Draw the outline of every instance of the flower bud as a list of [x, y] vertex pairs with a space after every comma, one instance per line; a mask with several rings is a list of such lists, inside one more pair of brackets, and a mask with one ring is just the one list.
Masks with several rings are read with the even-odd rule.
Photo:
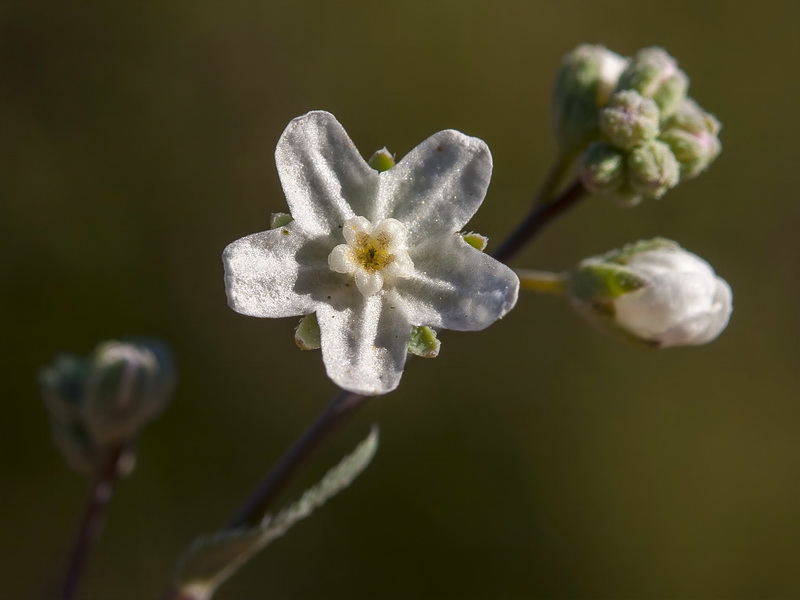
[[91, 473], [93, 467], [95, 454], [94, 444], [84, 426], [80, 414], [80, 406], [83, 396], [83, 391], [86, 369], [86, 361], [71, 355], [63, 355], [58, 357], [49, 365], [39, 370], [39, 381], [44, 404], [50, 416], [52, 437], [54, 443], [66, 460], [70, 467], [85, 474]]
[[628, 177], [628, 184], [633, 191], [642, 196], [650, 198], [659, 198], [679, 182], [680, 167], [669, 146], [662, 142], [652, 141], [633, 149], [627, 157]]
[[661, 48], [653, 47], [640, 50], [631, 58], [630, 62], [619, 78], [616, 90], [635, 90], [645, 97], [653, 99], [661, 110], [662, 118], [668, 117], [675, 112], [685, 99], [689, 81], [687, 76], [678, 66], [674, 58]]
[[718, 276], [707, 262], [671, 241], [657, 238], [632, 244], [613, 252], [584, 260], [569, 276], [568, 289], [573, 306], [590, 321], [605, 331], [646, 346], [658, 348], [676, 346], [704, 344], [716, 338], [726, 328], [732, 309], [732, 293], [728, 284]]
[[578, 165], [578, 176], [585, 187], [591, 192], [606, 196], [615, 194], [620, 190], [625, 181], [625, 157], [624, 153], [604, 142], [593, 142], [581, 156]]
[[586, 142], [596, 130], [598, 110], [607, 103], [627, 62], [623, 57], [599, 45], [581, 45], [565, 56], [555, 79], [553, 98], [553, 114], [555, 135], [563, 151], [569, 151]]
[[103, 444], [122, 443], [133, 438], [144, 424], [156, 416], [165, 408], [174, 384], [174, 378], [171, 355], [166, 347], [154, 341], [142, 342], [125, 342], [111, 341], [99, 345], [90, 357], [85, 385], [82, 413], [88, 430], [93, 438]]
[[686, 99], [676, 112], [664, 123], [660, 139], [669, 145], [680, 165], [681, 178], [692, 178], [707, 168], [721, 152], [721, 146], [718, 135], [721, 126], [718, 120], [712, 115], [703, 111], [692, 99]]
[[600, 111], [599, 121], [600, 129], [613, 145], [624, 150], [630, 150], [638, 145], [656, 138], [659, 132], [660, 112], [657, 105], [652, 99], [644, 97], [634, 90], [625, 90], [613, 95], [608, 106]]

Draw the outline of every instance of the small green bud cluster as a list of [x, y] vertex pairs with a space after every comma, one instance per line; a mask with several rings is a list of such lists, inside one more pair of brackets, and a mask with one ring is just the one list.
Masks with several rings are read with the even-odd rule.
[[589, 191], [614, 199], [622, 205], [634, 205], [646, 198], [659, 198], [681, 181], [695, 176], [709, 166], [720, 152], [719, 122], [687, 96], [689, 79], [669, 54], [661, 48], [644, 48], [627, 60], [600, 46], [582, 45], [566, 56], [556, 79], [554, 101], [555, 129], [563, 153], [578, 155], [578, 177]]
[[134, 342], [111, 341], [102, 343], [86, 358], [69, 355], [59, 356], [49, 365], [40, 369], [39, 378], [44, 404], [50, 415], [54, 442], [72, 468], [91, 476], [102, 468], [110, 453], [124, 449], [128, 460], [120, 461], [121, 465], [132, 465], [134, 443], [143, 426], [161, 412], [168, 402], [174, 383], [174, 375], [170, 351], [162, 344], [151, 340]]

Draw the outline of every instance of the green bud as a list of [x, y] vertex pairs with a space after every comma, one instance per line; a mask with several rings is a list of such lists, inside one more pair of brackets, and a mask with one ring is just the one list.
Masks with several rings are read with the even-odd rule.
[[653, 47], [640, 50], [631, 58], [630, 62], [619, 78], [616, 90], [636, 90], [643, 96], [654, 100], [660, 109], [662, 118], [668, 117], [675, 112], [685, 99], [689, 81], [685, 73], [680, 69], [674, 58], [661, 48]]
[[270, 221], [270, 229], [276, 229], [282, 227], [288, 224], [293, 221], [293, 217], [287, 213], [272, 213]]
[[395, 166], [394, 156], [384, 147], [374, 153], [368, 162], [372, 168], [380, 172], [386, 171]]
[[415, 327], [412, 330], [412, 334], [408, 346], [408, 352], [417, 356], [425, 358], [434, 358], [438, 356], [440, 349], [441, 343], [438, 339], [435, 331], [429, 327], [425, 326]]
[[136, 436], [143, 425], [156, 416], [165, 408], [174, 385], [174, 377], [171, 354], [164, 345], [154, 341], [128, 342], [111, 341], [99, 345], [89, 359], [82, 407], [82, 414], [86, 427], [93, 439], [101, 444], [108, 445], [128, 442]]
[[613, 195], [620, 191], [625, 181], [625, 157], [624, 153], [604, 142], [593, 142], [580, 157], [578, 168], [578, 175], [582, 183], [589, 191], [601, 195]]
[[640, 144], [656, 138], [659, 132], [660, 112], [657, 105], [652, 99], [644, 97], [634, 90], [628, 90], [614, 93], [608, 106], [600, 111], [599, 121], [600, 129], [613, 145], [624, 150], [630, 150]]
[[630, 152], [627, 162], [628, 170], [628, 184], [634, 192], [648, 198], [659, 198], [679, 182], [680, 166], [669, 146], [659, 141], [652, 141], [635, 148]]
[[482, 235], [478, 233], [472, 232], [467, 233], [462, 233], [462, 238], [470, 245], [480, 251], [484, 251], [488, 244], [488, 237]]
[[627, 62], [623, 57], [599, 45], [582, 45], [565, 55], [555, 79], [553, 94], [553, 122], [555, 134], [563, 153], [572, 151], [588, 141], [597, 131], [598, 110], [607, 103]]
[[295, 341], [297, 346], [302, 350], [315, 350], [321, 348], [321, 335], [316, 313], [312, 313], [303, 317], [295, 331]]
[[85, 360], [72, 355], [63, 355], [56, 358], [52, 363], [39, 371], [39, 381], [44, 404], [50, 416], [52, 438], [55, 445], [62, 454], [70, 467], [84, 474], [91, 474], [95, 464], [96, 448], [83, 423], [80, 408], [83, 398], [87, 366]]
[[680, 165], [682, 179], [694, 177], [704, 170], [714, 161], [721, 151], [721, 144], [718, 137], [721, 126], [718, 120], [712, 115], [703, 111], [692, 99], [686, 99], [676, 112], [664, 123], [660, 139], [669, 145]]

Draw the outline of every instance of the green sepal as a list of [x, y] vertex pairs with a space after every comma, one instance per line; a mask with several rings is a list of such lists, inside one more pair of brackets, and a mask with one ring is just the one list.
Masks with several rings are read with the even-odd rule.
[[474, 232], [470, 232], [466, 233], [462, 233], [461, 235], [464, 240], [471, 246], [482, 252], [485, 250], [488, 244], [488, 237], [484, 236], [481, 234]]
[[288, 224], [293, 221], [293, 217], [287, 213], [272, 213], [270, 221], [270, 229], [276, 229], [282, 227]]
[[379, 172], [384, 172], [394, 167], [396, 163], [393, 155], [384, 147], [373, 154], [368, 163], [371, 167]]
[[424, 358], [434, 358], [438, 356], [440, 349], [441, 343], [437, 336], [436, 332], [428, 326], [413, 327], [411, 337], [408, 344], [408, 352], [417, 356]]
[[646, 282], [638, 277], [628, 269], [621, 265], [598, 262], [586, 262], [570, 273], [568, 283], [569, 295], [574, 298], [585, 301], [607, 300], [615, 298], [629, 292], [634, 291], [644, 286]]
[[649, 239], [637, 241], [606, 253], [600, 256], [599, 260], [620, 265], [627, 265], [633, 257], [641, 253], [657, 250], [675, 250], [680, 249], [680, 245], [676, 242], [667, 238], [657, 237]]
[[320, 349], [321, 345], [321, 335], [316, 313], [312, 313], [303, 317], [295, 331], [295, 341], [297, 346], [302, 350], [313, 350]]

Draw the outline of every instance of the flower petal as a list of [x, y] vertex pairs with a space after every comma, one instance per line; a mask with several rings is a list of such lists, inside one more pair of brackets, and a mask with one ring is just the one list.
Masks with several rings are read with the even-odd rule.
[[395, 389], [399, 383], [407, 355], [407, 347], [411, 332], [411, 326], [394, 294], [388, 293], [364, 298], [358, 290], [352, 289], [350, 298], [336, 305], [323, 304], [318, 308], [317, 316], [320, 327], [322, 352], [328, 376], [341, 388], [363, 395], [378, 395], [387, 393]]
[[519, 288], [519, 279], [512, 270], [484, 253], [473, 248], [457, 234], [449, 234], [414, 248], [410, 254], [415, 266], [415, 274], [407, 279], [398, 279], [394, 286], [402, 298], [413, 325], [425, 325], [463, 331], [481, 330], [506, 314], [516, 304]]
[[329, 234], [354, 215], [364, 215], [369, 205], [377, 195], [379, 174], [364, 161], [343, 128], [331, 114], [323, 111], [313, 111], [291, 121], [280, 138], [275, 153], [277, 169], [292, 217], [308, 232], [316, 235]]
[[416, 147], [393, 168], [380, 174], [381, 180], [380, 194], [374, 217], [379, 219], [392, 217], [404, 224], [408, 229], [410, 242], [417, 243], [433, 234], [445, 234], [460, 231], [477, 210], [484, 198], [491, 178], [492, 160], [488, 146], [481, 140], [453, 130], [446, 130], [435, 134]]
[[296, 258], [297, 251], [309, 240], [291, 223], [284, 227], [250, 235], [236, 241], [227, 246], [223, 253], [226, 291], [230, 307], [242, 314], [259, 317], [284, 317], [308, 314], [316, 309], [316, 302], [308, 295], [294, 291], [302, 270]]
[[352, 250], [350, 246], [346, 244], [340, 244], [333, 248], [328, 258], [328, 263], [331, 270], [338, 273], [352, 273], [358, 268], [352, 256]]
[[365, 296], [371, 296], [378, 293], [382, 289], [384, 282], [384, 276], [379, 272], [372, 272], [360, 268], [355, 270], [354, 277], [356, 285], [360, 292]]

